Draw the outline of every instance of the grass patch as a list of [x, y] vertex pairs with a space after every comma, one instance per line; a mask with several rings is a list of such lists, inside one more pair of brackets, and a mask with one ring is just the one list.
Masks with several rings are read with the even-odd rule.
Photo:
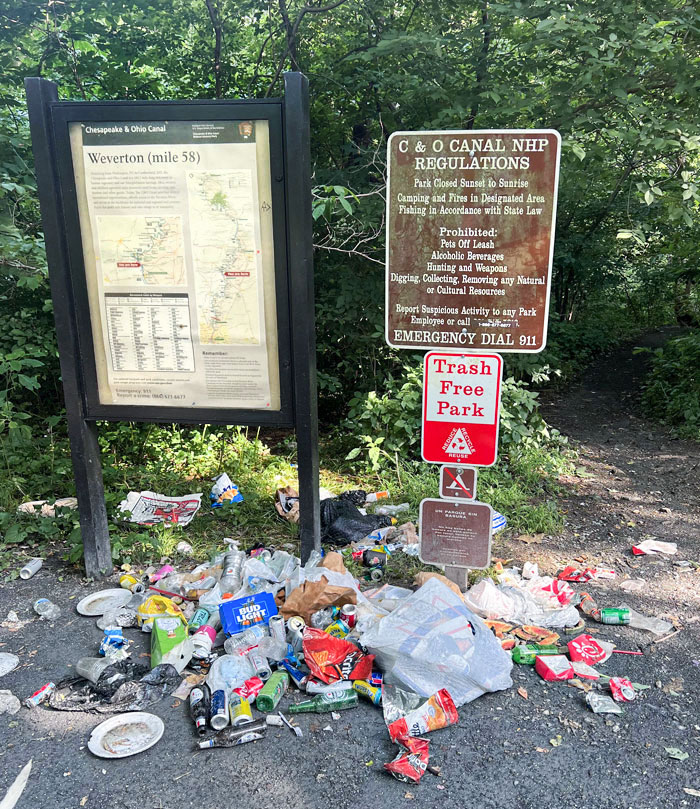
[[[259, 542], [300, 553], [296, 527], [278, 517], [273, 505], [275, 489], [298, 484], [294, 444], [287, 439], [269, 448], [256, 431], [238, 427], [212, 428], [203, 427], [110, 424], [100, 428], [107, 511], [114, 518], [118, 505], [128, 491], [147, 489], [172, 496], [203, 492], [203, 506], [189, 527], [130, 527], [114, 522], [110, 525], [114, 562], [138, 564], [167, 557], [179, 561], [175, 548], [182, 539], [192, 545], [196, 559], [203, 559], [222, 547], [223, 537], [236, 538], [246, 550]], [[57, 556], [77, 564], [83, 553], [76, 511], [51, 519], [16, 515], [16, 508], [21, 500], [73, 494], [67, 438], [51, 435], [51, 465], [36, 463], [37, 446], [14, 448], [14, 468], [22, 469], [21, 486], [11, 485], [1, 492], [0, 529], [5, 537], [0, 550], [0, 571], [12, 579], [24, 560], [34, 555]], [[571, 453], [567, 450], [532, 447], [513, 450], [493, 467], [479, 471], [478, 497], [508, 517], [509, 532], [556, 534], [562, 528], [562, 516], [557, 507], [556, 476], [572, 466]], [[438, 496], [439, 468], [435, 465], [398, 461], [390, 468], [379, 471], [353, 469], [322, 443], [321, 485], [338, 494], [345, 489], [390, 490], [392, 503], [409, 502], [409, 510], [400, 520], [417, 522], [420, 500]], [[245, 502], [211, 510], [208, 498], [212, 478], [225, 470], [239, 486]], [[409, 585], [418, 570], [436, 570], [405, 554], [394, 554], [389, 563], [386, 579]]]

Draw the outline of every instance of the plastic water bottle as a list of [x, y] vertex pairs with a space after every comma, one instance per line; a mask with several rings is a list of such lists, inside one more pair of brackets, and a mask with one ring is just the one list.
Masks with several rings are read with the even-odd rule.
[[249, 628], [240, 633], [227, 638], [224, 643], [224, 647], [226, 654], [240, 654], [244, 652], [249, 648], [257, 645], [261, 639], [268, 636], [268, 628], [264, 625], [258, 625]]
[[246, 558], [245, 552], [235, 550], [226, 553], [223, 562], [223, 570], [221, 578], [219, 582], [221, 593], [235, 593], [241, 588], [242, 578], [242, 568]]
[[398, 505], [387, 505], [376, 508], [374, 513], [378, 515], [389, 516], [394, 517], [401, 513], [409, 511], [410, 507], [409, 503], [403, 503]]
[[59, 618], [61, 611], [59, 607], [49, 600], [45, 598], [41, 598], [34, 602], [33, 607], [36, 613], [43, 619], [49, 621], [53, 621]]

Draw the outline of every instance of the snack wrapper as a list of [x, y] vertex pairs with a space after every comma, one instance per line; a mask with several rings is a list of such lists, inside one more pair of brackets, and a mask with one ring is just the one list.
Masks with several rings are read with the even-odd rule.
[[418, 783], [427, 769], [429, 757], [429, 742], [425, 739], [408, 736], [398, 740], [403, 749], [392, 761], [384, 764], [384, 768], [400, 781]]
[[396, 742], [405, 737], [417, 737], [429, 732], [457, 723], [458, 719], [458, 713], [453, 700], [447, 689], [440, 689], [421, 705], [401, 718], [396, 720], [388, 725], [388, 730], [392, 741]]
[[366, 680], [371, 676], [374, 660], [374, 655], [366, 655], [350, 642], [343, 639], [334, 637], [321, 630], [306, 626], [303, 636], [303, 649], [305, 662], [313, 676], [327, 684], [341, 680]]

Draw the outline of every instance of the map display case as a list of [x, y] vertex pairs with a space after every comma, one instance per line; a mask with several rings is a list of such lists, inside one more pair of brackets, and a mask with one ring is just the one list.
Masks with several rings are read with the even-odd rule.
[[267, 120], [225, 121], [115, 121], [68, 124], [100, 404], [183, 405], [194, 408], [220, 407], [280, 410], [280, 389], [278, 363], [269, 124]]
[[99, 421], [116, 421], [283, 427], [296, 430], [300, 505], [299, 533], [302, 559], [320, 547], [318, 425], [316, 377], [309, 104], [308, 79], [299, 72], [283, 73], [284, 94], [281, 98], [245, 99], [81, 101], [60, 100], [57, 85], [40, 77], [24, 79], [68, 429], [87, 575], [100, 577], [113, 569], [100, 459]]

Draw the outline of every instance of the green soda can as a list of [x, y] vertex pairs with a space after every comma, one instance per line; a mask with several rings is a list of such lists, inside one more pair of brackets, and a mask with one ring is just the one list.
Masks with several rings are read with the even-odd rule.
[[293, 714], [304, 712], [311, 712], [320, 713], [343, 710], [356, 707], [358, 703], [358, 694], [353, 690], [343, 690], [341, 691], [332, 691], [317, 695], [313, 699], [289, 706], [288, 713]]
[[555, 655], [560, 653], [559, 648], [555, 645], [529, 644], [515, 646], [512, 652], [512, 659], [514, 663], [523, 664], [534, 665], [538, 655]]
[[188, 623], [188, 629], [190, 633], [193, 633], [208, 621], [211, 616], [211, 611], [205, 606], [199, 606], [190, 619]]
[[275, 710], [277, 706], [286, 692], [289, 685], [289, 676], [287, 672], [278, 670], [272, 674], [258, 694], [256, 700], [256, 706], [259, 711], [268, 712]]
[[605, 608], [600, 610], [600, 620], [602, 624], [619, 625], [626, 625], [630, 623], [630, 613], [628, 609], [624, 608]]

